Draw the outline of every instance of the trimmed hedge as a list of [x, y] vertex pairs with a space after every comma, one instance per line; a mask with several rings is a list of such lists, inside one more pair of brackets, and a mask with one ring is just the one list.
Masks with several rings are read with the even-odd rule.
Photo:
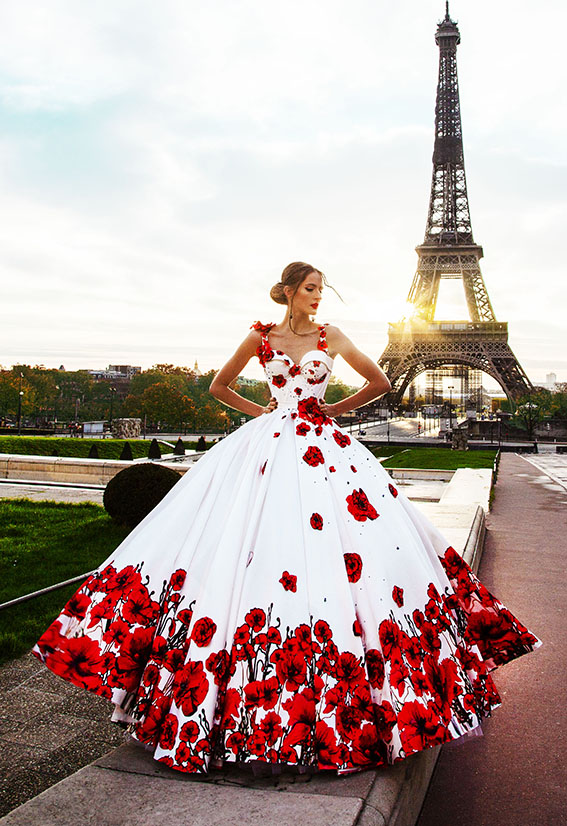
[[172, 469], [148, 462], [141, 464], [134, 465], [121, 471], [113, 477], [107, 485], [103, 497], [103, 503], [106, 510], [113, 520], [119, 524], [133, 528], [147, 516], [167, 494], [180, 479], [181, 475]]

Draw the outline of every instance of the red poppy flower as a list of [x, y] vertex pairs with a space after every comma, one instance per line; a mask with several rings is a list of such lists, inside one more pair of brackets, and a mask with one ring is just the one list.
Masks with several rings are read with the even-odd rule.
[[285, 377], [281, 374], [276, 374], [278, 375], [273, 376], [271, 380], [272, 384], [277, 387], [279, 388], [283, 387], [286, 383], [286, 381]]
[[144, 585], [140, 584], [131, 590], [122, 609], [122, 615], [125, 621], [132, 624], [147, 626], [154, 620], [159, 612], [159, 604], [150, 598], [148, 590]]
[[274, 432], [273, 437], [276, 438], [280, 436], [280, 432]]
[[165, 750], [173, 749], [178, 730], [178, 720], [176, 716], [168, 713], [163, 722], [163, 726], [159, 742], [160, 746]]
[[350, 445], [351, 441], [350, 437], [345, 433], [338, 430], [334, 430], [332, 434], [335, 441], [341, 448], [345, 448], [346, 446]]
[[296, 434], [301, 436], [305, 436], [311, 429], [309, 425], [305, 422], [301, 422], [296, 425]]
[[336, 737], [332, 728], [321, 720], [316, 723], [315, 730], [315, 735], [313, 744], [315, 753], [318, 757], [319, 764], [322, 766], [336, 767], [342, 764], [343, 761], [340, 756], [341, 752], [337, 745]]
[[298, 364], [294, 364], [290, 366], [289, 371], [289, 375], [293, 377], [301, 373], [301, 368]]
[[366, 658], [365, 662], [368, 675], [368, 680], [371, 686], [378, 689], [381, 689], [384, 683], [385, 672], [384, 667], [384, 661], [380, 652], [376, 649], [369, 649], [366, 653]]
[[77, 592], [69, 601], [64, 608], [62, 614], [79, 619], [84, 619], [87, 609], [91, 603], [91, 598], [83, 593]]
[[310, 520], [310, 524], [313, 529], [318, 530], [322, 530], [323, 526], [323, 519], [320, 514], [315, 512], [311, 515]]
[[233, 732], [228, 738], [226, 742], [228, 749], [232, 751], [235, 755], [242, 750], [245, 742], [245, 738], [241, 732]]
[[350, 465], [350, 467], [351, 471], [355, 473], [357, 472], [357, 468], [353, 465]]
[[118, 618], [111, 623], [107, 630], [103, 635], [102, 639], [106, 643], [119, 646], [122, 645], [129, 632], [129, 626], [124, 621]]
[[48, 664], [51, 670], [65, 679], [83, 688], [97, 688], [101, 681], [100, 676], [104, 663], [99, 646], [95, 640], [84, 636], [70, 639], [60, 638], [60, 647], [48, 657]]
[[314, 396], [311, 396], [299, 401], [298, 406], [298, 411], [299, 417], [316, 425], [321, 425], [332, 424], [332, 419], [324, 414], [320, 407], [318, 399]]
[[404, 638], [402, 643], [404, 652], [408, 661], [412, 668], [420, 668], [424, 654], [423, 648], [418, 637], [414, 636], [408, 636]]
[[174, 572], [171, 576], [170, 581], [171, 586], [174, 591], [179, 591], [182, 587], [185, 581], [186, 577], [186, 571], [180, 568]]
[[383, 620], [379, 627], [379, 635], [383, 656], [388, 660], [395, 658], [399, 659], [399, 650], [403, 639], [399, 626], [391, 620]]
[[379, 737], [387, 742], [392, 739], [392, 732], [397, 720], [396, 714], [389, 701], [385, 700], [380, 704], [375, 704], [373, 708], [374, 712], [374, 720]]
[[360, 623], [358, 619], [356, 619], [353, 623], [353, 635], [357, 637], [362, 637], [362, 628]]
[[392, 598], [395, 603], [400, 607], [404, 605], [403, 593], [403, 589], [397, 586], [394, 586], [392, 592]]
[[224, 649], [216, 653], [211, 654], [207, 659], [205, 664], [206, 670], [213, 674], [214, 681], [217, 686], [225, 685], [231, 675], [235, 673], [236, 667], [234, 663], [231, 663], [231, 658], [227, 651]]
[[263, 732], [256, 730], [247, 738], [247, 747], [250, 753], [258, 757], [264, 755], [266, 744], [266, 738]]
[[[160, 692], [155, 691], [153, 695], [151, 704], [144, 720], [135, 727], [136, 738], [145, 743], [156, 746], [163, 731], [164, 722], [168, 714], [171, 703], [171, 699]], [[171, 746], [174, 746], [172, 741]]]
[[321, 451], [318, 447], [314, 446], [310, 446], [303, 456], [303, 460], [308, 464], [313, 467], [315, 467], [320, 464], [324, 464], [324, 459], [323, 455]]
[[315, 636], [321, 643], [326, 642], [332, 638], [332, 632], [327, 622], [323, 620], [318, 620], [315, 624], [314, 628], [314, 632]]
[[352, 763], [357, 766], [379, 766], [387, 763], [387, 748], [384, 742], [380, 739], [375, 725], [366, 723], [361, 729], [352, 743], [351, 750], [351, 755]]
[[388, 486], [390, 492], [393, 497], [397, 497], [398, 495], [398, 491], [393, 484], [389, 483]]
[[199, 727], [195, 721], [187, 721], [182, 727], [180, 733], [180, 741], [187, 743], [193, 743], [196, 741], [199, 734]]
[[227, 690], [222, 709], [222, 727], [229, 729], [235, 728], [236, 723], [236, 718], [238, 717], [241, 700], [240, 694], [238, 690], [233, 688]]
[[360, 555], [357, 553], [344, 553], [344, 560], [349, 582], [355, 583], [360, 580], [363, 564]]
[[266, 680], [253, 681], [247, 684], [244, 689], [245, 697], [245, 704], [247, 708], [257, 706], [266, 709], [273, 709], [279, 700], [279, 686], [277, 677], [272, 677]]
[[362, 682], [365, 678], [363, 669], [358, 658], [350, 652], [344, 652], [339, 656], [336, 668], [336, 678], [345, 686], [352, 690]]
[[184, 626], [189, 626], [191, 623], [193, 612], [191, 609], [183, 609], [177, 614], [177, 618]]
[[266, 622], [266, 616], [264, 611], [260, 608], [253, 608], [245, 617], [245, 621], [252, 629], [252, 630], [257, 632], [261, 630], [264, 626]]
[[117, 658], [116, 665], [116, 685], [130, 692], [135, 691], [139, 684], [142, 673], [151, 654], [153, 636], [156, 631], [152, 628], [138, 628], [126, 640]]
[[137, 586], [141, 583], [141, 574], [132, 566], [128, 566], [118, 572], [116, 572], [108, 578], [105, 584], [105, 591], [110, 594], [114, 591], [118, 591], [123, 595], [127, 593], [133, 588]]
[[281, 724], [281, 719], [280, 715], [270, 710], [262, 720], [260, 727], [261, 730], [265, 736], [268, 745], [273, 746], [282, 735], [283, 731]]
[[337, 730], [341, 737], [346, 740], [352, 740], [355, 735], [358, 731], [363, 718], [361, 711], [353, 706], [342, 703], [337, 709], [336, 720]]
[[263, 324], [259, 321], [255, 321], [249, 328], [265, 334], [269, 333], [270, 331], [275, 325], [275, 323]]
[[346, 497], [346, 499], [348, 506], [348, 510], [354, 517], [358, 521], [365, 521], [368, 519], [372, 520], [376, 519], [379, 515], [376, 510], [371, 504], [362, 488], [357, 490], [355, 489], [352, 494]]
[[305, 659], [301, 652], [297, 652], [286, 650], [277, 650], [272, 654], [271, 659], [276, 665], [276, 674], [281, 684], [285, 686], [288, 691], [298, 691], [305, 680], [306, 674], [306, 666]]
[[393, 660], [390, 671], [390, 685], [401, 695], [405, 689], [405, 680], [409, 675], [409, 671], [405, 665], [401, 660]]
[[172, 690], [173, 697], [178, 707], [181, 709], [185, 716], [191, 716], [198, 708], [205, 698], [208, 692], [208, 683], [206, 675], [204, 671], [202, 662], [189, 661], [175, 676], [173, 683]]
[[438, 632], [434, 625], [429, 622], [424, 622], [421, 627], [420, 640], [422, 645], [425, 650], [437, 657], [441, 648], [441, 643]]
[[431, 708], [424, 705], [418, 701], [412, 701], [404, 704], [398, 715], [398, 726], [403, 747], [407, 755], [428, 747], [440, 744], [451, 738], [449, 733], [442, 724], [438, 714]]
[[456, 663], [452, 660], [447, 658], [439, 662], [429, 655], [424, 658], [424, 671], [430, 687], [431, 692], [435, 699], [435, 706], [439, 713], [445, 715], [447, 723], [451, 715], [450, 707], [454, 699], [459, 692], [459, 686], [457, 680], [458, 672]]
[[316, 425], [315, 427], [315, 431], [314, 431], [317, 436], [320, 436], [322, 433], [322, 426], [320, 425]]
[[192, 639], [198, 647], [205, 647], [209, 645], [217, 629], [216, 623], [209, 617], [202, 617], [195, 622], [191, 635]]
[[470, 570], [460, 555], [456, 552], [454, 548], [450, 546], [445, 552], [445, 554], [440, 559], [448, 578], [452, 579], [456, 578], [459, 572]]
[[329, 472], [333, 473], [337, 471], [336, 470], [334, 466], [330, 466], [329, 468]]
[[288, 571], [284, 571], [279, 581], [283, 585], [284, 590], [288, 591], [297, 592], [297, 576], [289, 573]]

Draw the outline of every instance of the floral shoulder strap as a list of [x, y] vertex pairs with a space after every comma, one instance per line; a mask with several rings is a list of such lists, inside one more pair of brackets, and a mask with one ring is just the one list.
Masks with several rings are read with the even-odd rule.
[[272, 359], [274, 354], [268, 340], [268, 334], [272, 327], [275, 326], [275, 323], [263, 324], [258, 320], [251, 325], [250, 329], [253, 329], [261, 333], [261, 341], [256, 350], [256, 353], [262, 366]]

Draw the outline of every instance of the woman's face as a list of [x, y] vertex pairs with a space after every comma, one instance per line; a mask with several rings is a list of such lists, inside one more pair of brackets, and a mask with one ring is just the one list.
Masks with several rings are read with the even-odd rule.
[[298, 288], [294, 295], [291, 289], [288, 297], [288, 301], [293, 295], [293, 313], [300, 312], [311, 315], [317, 312], [318, 306], [322, 300], [323, 282], [322, 277], [319, 273], [313, 272], [308, 274]]

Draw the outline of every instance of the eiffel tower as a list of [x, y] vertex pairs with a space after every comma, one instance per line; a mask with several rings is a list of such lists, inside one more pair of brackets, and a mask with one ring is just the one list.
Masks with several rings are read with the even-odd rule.
[[[392, 406], [401, 402], [406, 389], [421, 372], [457, 365], [483, 371], [495, 379], [512, 401], [533, 387], [509, 346], [507, 324], [496, 319], [481, 272], [479, 262], [483, 255], [482, 247], [474, 242], [469, 207], [465, 174], [456, 55], [460, 34], [456, 23], [451, 20], [447, 0], [445, 17], [438, 25], [435, 37], [440, 53], [435, 119], [435, 135], [431, 192], [424, 242], [415, 248], [418, 255], [417, 270], [406, 301], [413, 307], [410, 316], [389, 325], [389, 342], [378, 363], [387, 374], [392, 386], [386, 401]], [[435, 312], [441, 279], [462, 279], [469, 317], [466, 321], [435, 321]]]

